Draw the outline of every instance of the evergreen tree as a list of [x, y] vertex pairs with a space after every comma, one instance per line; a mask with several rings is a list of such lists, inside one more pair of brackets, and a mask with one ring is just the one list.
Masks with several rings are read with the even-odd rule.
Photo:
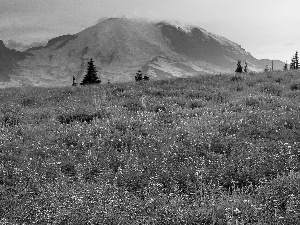
[[299, 64], [299, 58], [297, 50], [294, 58], [295, 58], [295, 67], [294, 65], [295, 69], [299, 69], [300, 65]]
[[240, 73], [244, 72], [243, 71], [243, 67], [241, 66], [241, 62], [239, 59], [237, 62], [237, 68], [235, 72]]
[[291, 61], [290, 68], [291, 69], [299, 69], [300, 68], [299, 57], [297, 50], [295, 56], [294, 55]]
[[146, 74], [143, 78], [145, 80], [149, 80], [149, 78]]
[[272, 59], [272, 66], [271, 71], [274, 71], [274, 61]]
[[141, 70], [140, 70], [136, 73], [135, 79], [136, 83], [138, 81], [141, 81], [143, 78]]
[[288, 66], [287, 62], [286, 62], [283, 68], [284, 71], [288, 70]]
[[265, 69], [264, 71], [267, 72], [269, 71], [268, 64], [267, 66], [266, 64]]
[[73, 77], [73, 81], [72, 86], [76, 86], [77, 85], [76, 80], [74, 75]]
[[244, 72], [247, 73], [248, 71], [248, 65], [246, 60], [245, 63]]
[[295, 69], [295, 57], [293, 57], [291, 61], [290, 68], [290, 70]]
[[101, 83], [101, 81], [97, 76], [97, 71], [94, 65], [94, 62], [91, 58], [90, 61], [88, 63], [87, 73], [84, 78], [82, 82], [80, 83], [81, 85], [92, 84], [97, 84]]

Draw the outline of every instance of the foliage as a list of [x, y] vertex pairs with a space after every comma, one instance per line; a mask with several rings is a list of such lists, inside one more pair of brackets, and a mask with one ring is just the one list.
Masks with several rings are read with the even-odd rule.
[[142, 76], [144, 75], [142, 73], [140, 69], [136, 74], [135, 77], [135, 81], [137, 81], [135, 82], [144, 80], [148, 81], [149, 79], [150, 78], [146, 75]]
[[244, 72], [247, 73], [248, 71], [248, 64], [249, 63], [245, 62]]
[[[82, 85], [91, 84], [97, 84], [101, 83], [101, 79], [100, 81], [97, 75], [97, 71], [94, 65], [94, 62], [91, 58], [90, 61], [88, 63], [87, 73], [84, 78], [80, 84]], [[74, 84], [74, 81], [73, 82]]]
[[242, 73], [243, 72], [243, 68], [241, 64], [241, 62], [239, 59], [237, 62], [237, 67], [235, 72], [238, 73]]
[[291, 71], [293, 69], [299, 69], [300, 65], [299, 58], [297, 50], [295, 54], [293, 57], [291, 62], [290, 67]]
[[136, 73], [135, 80], [136, 81], [141, 81], [143, 79], [142, 72], [140, 70]]
[[16, 88], [0, 90], [0, 221], [4, 224], [299, 224], [299, 220], [300, 124], [300, 103], [299, 85], [300, 73], [296, 71], [272, 72], [272, 77], [264, 73], [237, 75], [217, 75], [144, 82], [142, 86], [131, 83], [113, 84], [98, 86], [89, 85], [77, 87], [53, 88]]

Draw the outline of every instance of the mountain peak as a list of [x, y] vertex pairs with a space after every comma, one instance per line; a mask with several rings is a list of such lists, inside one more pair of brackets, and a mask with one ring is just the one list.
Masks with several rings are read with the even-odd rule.
[[[88, 61], [93, 58], [100, 77], [103, 83], [107, 81], [116, 82], [134, 81], [135, 72], [141, 70], [152, 79], [164, 79], [174, 77], [183, 77], [224, 72], [234, 72], [237, 60], [247, 61], [249, 70], [264, 70], [265, 64], [248, 53], [237, 44], [223, 37], [211, 33], [197, 26], [169, 21], [151, 21], [146, 19], [128, 18], [104, 18], [99, 20], [97, 24], [74, 35], [65, 35], [49, 40], [45, 47], [32, 48], [23, 54], [6, 48], [3, 42], [0, 42], [0, 48], [9, 50], [3, 58], [10, 58], [15, 64], [14, 77], [19, 77], [22, 82], [35, 85], [70, 85], [73, 76], [80, 81], [85, 75]], [[0, 58], [0, 69], [7, 66]], [[0, 51], [1, 55], [6, 51]]]

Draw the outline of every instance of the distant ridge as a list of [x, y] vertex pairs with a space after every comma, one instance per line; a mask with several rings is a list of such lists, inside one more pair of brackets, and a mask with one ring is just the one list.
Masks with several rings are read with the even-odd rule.
[[30, 53], [20, 52], [12, 49], [7, 48], [2, 40], [0, 40], [0, 82], [7, 82], [11, 81], [11, 79], [10, 75], [18, 73], [18, 66], [17, 62], [21, 61], [27, 59], [25, 58], [33, 55]]
[[[140, 70], [152, 79], [165, 79], [175, 77], [183, 77], [224, 72], [234, 72], [237, 60], [247, 61], [249, 69], [253, 71], [262, 71], [266, 64], [270, 64], [271, 60], [258, 60], [239, 45], [225, 38], [211, 33], [199, 27], [193, 26], [180, 26], [169, 21], [153, 22], [142, 19], [118, 18], [104, 18], [94, 25], [74, 35], [65, 35], [49, 40], [46, 46], [31, 48], [22, 53], [5, 47], [4, 43], [0, 41], [0, 81], [12, 81], [19, 85], [52, 86], [71, 85], [73, 75], [79, 82], [84, 77], [88, 60], [92, 57], [103, 83], [108, 82], [124, 82], [133, 81], [135, 72]], [[275, 60], [275, 69], [281, 69], [285, 63]]]

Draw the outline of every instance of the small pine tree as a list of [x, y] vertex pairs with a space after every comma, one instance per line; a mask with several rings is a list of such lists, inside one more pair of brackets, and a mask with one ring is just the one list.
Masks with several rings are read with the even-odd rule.
[[145, 80], [149, 80], [149, 78], [146, 74], [143, 78]]
[[73, 81], [72, 86], [76, 86], [77, 85], [76, 80], [74, 75], [73, 77]]
[[140, 70], [136, 73], [135, 80], [136, 82], [141, 81], [143, 78], [141, 70]]
[[267, 64], [265, 67], [265, 70], [263, 71], [268, 72], [269, 70], [269, 68]]
[[294, 63], [295, 67], [294, 65], [295, 69], [299, 69], [300, 65], [299, 64], [299, 58], [297, 50], [294, 58], [296, 60], [294, 61], [295, 65]]
[[241, 66], [241, 62], [239, 59], [237, 62], [237, 68], [235, 72], [238, 73], [242, 73], [243, 71], [243, 67]]
[[295, 57], [293, 57], [291, 61], [290, 68], [290, 70], [295, 69]]
[[284, 71], [288, 70], [288, 66], [287, 62], [286, 62], [283, 68]]
[[244, 72], [247, 73], [248, 71], [248, 65], [246, 60], [245, 63]]
[[94, 65], [94, 63], [92, 59], [90, 59], [90, 61], [88, 63], [87, 73], [84, 78], [82, 82], [80, 83], [81, 85], [92, 84], [97, 84], [101, 83], [101, 81], [97, 76], [97, 71]]

